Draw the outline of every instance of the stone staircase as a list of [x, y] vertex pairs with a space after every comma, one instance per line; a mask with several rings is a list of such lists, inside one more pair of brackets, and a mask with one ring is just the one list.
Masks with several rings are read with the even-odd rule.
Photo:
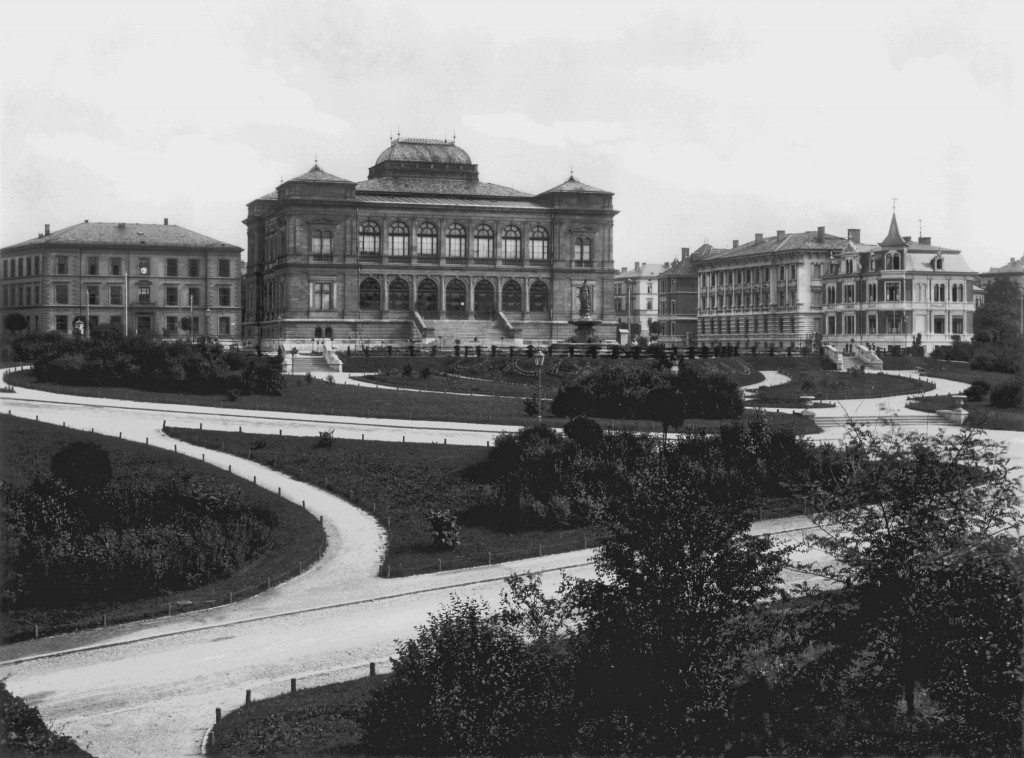
[[462, 345], [474, 345], [474, 337], [478, 338], [476, 344], [484, 346], [505, 344], [510, 338], [497, 320], [455, 319], [427, 319], [427, 323], [433, 330], [433, 336], [442, 347], [449, 348], [453, 347], [457, 338]]
[[323, 355], [307, 355], [297, 354], [293, 356], [292, 369], [292, 373], [303, 375], [307, 373], [323, 372], [332, 371]]

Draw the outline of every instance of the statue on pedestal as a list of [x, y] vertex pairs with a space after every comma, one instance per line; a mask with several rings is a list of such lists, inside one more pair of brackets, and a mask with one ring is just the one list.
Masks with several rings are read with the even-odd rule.
[[591, 296], [589, 287], [586, 281], [585, 281], [579, 290], [580, 312], [580, 317], [585, 318], [591, 316]]

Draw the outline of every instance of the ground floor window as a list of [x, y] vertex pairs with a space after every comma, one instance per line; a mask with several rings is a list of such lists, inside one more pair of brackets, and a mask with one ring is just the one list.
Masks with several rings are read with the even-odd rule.
[[463, 314], [467, 312], [467, 290], [465, 284], [459, 280], [454, 280], [447, 285], [445, 307], [447, 312], [453, 314]]
[[953, 317], [951, 320], [951, 332], [954, 334], [964, 334], [963, 323], [963, 318], [957, 317]]
[[409, 285], [404, 279], [395, 279], [388, 285], [388, 306], [389, 310], [402, 311], [408, 311], [410, 307], [410, 290]]
[[530, 286], [529, 295], [529, 308], [530, 312], [546, 312], [548, 309], [548, 286], [542, 282], [536, 282]]
[[877, 334], [877, 317], [874, 315], [868, 315], [867, 320], [868, 334]]
[[422, 314], [436, 314], [438, 311], [438, 293], [437, 284], [431, 279], [422, 280], [418, 285], [417, 292], [416, 309]]
[[218, 323], [218, 335], [230, 335], [231, 331], [231, 321], [230, 317], [220, 317]]
[[359, 294], [359, 308], [365, 310], [380, 310], [381, 298], [380, 284], [374, 278], [367, 278], [360, 283]]
[[844, 318], [844, 334], [855, 334], [856, 332], [855, 315], [845, 315]]
[[178, 333], [178, 318], [175, 316], [166, 316], [166, 328], [165, 330], [168, 335], [174, 335]]
[[487, 281], [479, 281], [474, 288], [474, 311], [478, 316], [493, 317], [493, 313], [495, 305], [495, 295], [493, 285]]
[[56, 315], [55, 327], [56, 331], [63, 333], [68, 333], [68, 316], [64, 315]]
[[933, 332], [936, 334], [945, 334], [945, 317], [934, 317], [934, 327]]
[[827, 334], [832, 335], [836, 335], [836, 316], [827, 316]]
[[511, 281], [506, 283], [502, 289], [501, 306], [501, 311], [518, 312], [522, 311], [522, 290], [520, 286], [517, 282]]

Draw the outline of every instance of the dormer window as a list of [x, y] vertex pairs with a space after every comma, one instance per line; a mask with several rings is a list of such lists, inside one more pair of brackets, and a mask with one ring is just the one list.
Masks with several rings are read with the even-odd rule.
[[934, 260], [934, 266], [935, 270], [942, 270], [943, 266], [943, 260], [941, 256], [937, 256]]

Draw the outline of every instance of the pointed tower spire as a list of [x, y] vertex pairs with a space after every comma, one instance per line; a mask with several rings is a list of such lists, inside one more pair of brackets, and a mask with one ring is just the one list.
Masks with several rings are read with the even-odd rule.
[[893, 213], [890, 226], [889, 231], [885, 239], [879, 244], [883, 247], [905, 246], [905, 242], [900, 234], [895, 214]]

